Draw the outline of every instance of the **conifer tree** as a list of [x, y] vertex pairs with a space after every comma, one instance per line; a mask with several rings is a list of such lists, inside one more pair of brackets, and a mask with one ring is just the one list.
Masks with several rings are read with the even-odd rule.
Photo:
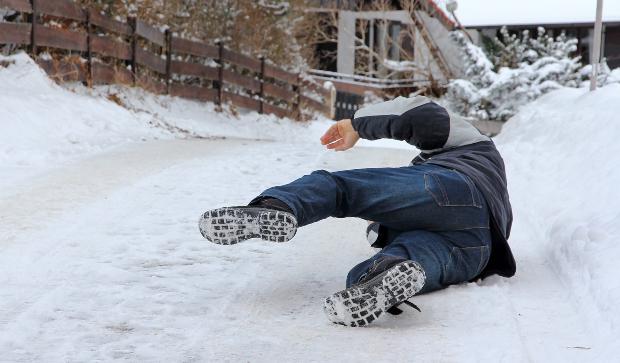
[[562, 87], [575, 87], [579, 85], [581, 64], [580, 57], [573, 55], [577, 48], [577, 40], [568, 38], [564, 33], [554, 38], [542, 28], [538, 29], [537, 37], [532, 38], [527, 30], [519, 35], [510, 33], [504, 27], [500, 32], [500, 37], [494, 39], [493, 44], [496, 51], [488, 57], [481, 48], [472, 44], [459, 32], [452, 33], [452, 37], [462, 53], [465, 69], [465, 78], [452, 81], [449, 86], [447, 98], [453, 108], [458, 112], [469, 117], [480, 119], [506, 120], [517, 112], [519, 108], [549, 91]]

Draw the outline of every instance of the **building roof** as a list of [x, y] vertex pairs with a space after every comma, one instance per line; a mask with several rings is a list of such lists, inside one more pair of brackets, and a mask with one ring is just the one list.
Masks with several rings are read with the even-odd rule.
[[443, 6], [440, 5], [441, 1], [433, 0], [427, 0], [424, 2], [423, 0], [422, 4], [426, 3], [426, 10], [430, 15], [434, 16], [448, 29], [453, 29], [456, 25], [451, 16], [448, 15], [448, 13]]
[[[508, 25], [527, 25], [593, 23], [595, 19], [597, 0], [464, 0], [458, 0], [458, 8], [455, 13], [463, 26], [472, 28]], [[603, 22], [620, 22], [620, 0], [603, 0]], [[444, 10], [447, 0], [435, 0]]]

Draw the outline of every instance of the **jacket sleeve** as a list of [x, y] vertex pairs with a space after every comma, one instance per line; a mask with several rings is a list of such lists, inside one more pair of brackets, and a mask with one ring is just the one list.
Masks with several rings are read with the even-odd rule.
[[425, 97], [417, 97], [409, 98], [399, 97], [393, 100], [380, 103], [363, 108], [356, 112], [352, 121], [353, 128], [359, 133], [360, 137], [370, 140], [388, 138], [405, 141], [425, 152], [435, 152], [443, 149], [466, 145], [481, 141], [486, 141], [490, 139], [483, 135], [467, 121], [457, 116], [449, 114], [446, 109]]

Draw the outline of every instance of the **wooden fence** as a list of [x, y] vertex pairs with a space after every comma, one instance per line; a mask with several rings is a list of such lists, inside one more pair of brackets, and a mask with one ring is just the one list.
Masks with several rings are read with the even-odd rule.
[[[266, 59], [250, 57], [227, 49], [223, 43], [210, 44], [181, 38], [174, 35], [168, 30], [162, 31], [136, 18], [130, 18], [123, 22], [107, 17], [92, 9], [84, 9], [70, 0], [0, 0], [0, 8], [7, 8], [18, 13], [13, 22], [0, 23], [0, 44], [13, 44], [17, 46], [26, 46], [39, 65], [53, 78], [61, 82], [83, 82], [89, 85], [122, 84], [139, 86], [158, 94], [165, 94], [202, 101], [210, 101], [219, 105], [227, 103], [254, 111], [301, 119], [314, 110], [330, 116], [333, 108], [332, 92], [323, 88], [308, 77], [286, 71], [269, 63]], [[62, 53], [61, 57], [38, 57], [42, 51]]]

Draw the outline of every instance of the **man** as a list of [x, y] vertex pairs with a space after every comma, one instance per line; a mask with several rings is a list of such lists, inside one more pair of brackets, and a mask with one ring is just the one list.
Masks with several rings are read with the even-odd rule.
[[516, 269], [515, 262], [507, 242], [512, 220], [503, 161], [493, 142], [460, 117], [450, 114], [442, 107], [425, 97], [399, 98], [363, 108], [355, 113], [354, 118], [338, 121], [322, 136], [321, 141], [328, 149], [342, 151], [353, 147], [360, 137], [371, 140], [386, 138], [406, 141], [422, 151], [409, 166], [396, 168], [374, 168], [330, 172], [318, 170], [286, 185], [269, 188], [244, 207], [220, 208], [206, 212], [200, 222], [201, 232], [209, 241], [220, 244], [231, 244], [256, 237], [275, 242], [285, 242], [293, 237], [297, 228], [329, 217], [358, 217], [371, 222], [367, 230], [369, 240], [374, 247], [382, 248], [379, 253], [354, 267], [348, 274], [346, 288], [325, 299], [324, 310], [331, 322], [351, 326], [365, 326], [385, 312], [399, 314], [398, 304], [405, 303], [415, 306], [407, 301], [412, 296], [495, 274], [512, 277]]

